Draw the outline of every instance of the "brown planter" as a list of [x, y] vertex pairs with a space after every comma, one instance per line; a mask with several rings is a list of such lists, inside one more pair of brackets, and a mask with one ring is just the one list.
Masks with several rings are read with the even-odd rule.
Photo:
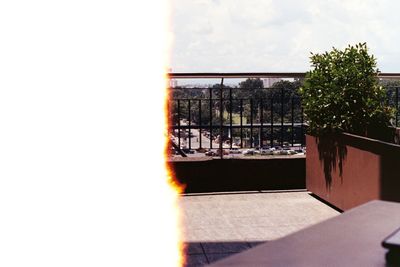
[[377, 199], [400, 202], [400, 146], [393, 144], [380, 141], [351, 134], [343, 133], [322, 139], [309, 135], [306, 136], [307, 153], [306, 160], [306, 188], [313, 193], [331, 204], [342, 210], [346, 210], [372, 200]]

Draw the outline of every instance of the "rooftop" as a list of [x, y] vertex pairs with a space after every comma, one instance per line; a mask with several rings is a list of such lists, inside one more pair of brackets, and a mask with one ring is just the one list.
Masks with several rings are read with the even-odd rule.
[[279, 238], [338, 215], [338, 212], [315, 198], [308, 192], [304, 190], [295, 190], [291, 191], [267, 191], [191, 194], [181, 196], [180, 205], [183, 215], [184, 227], [183, 231], [186, 244], [187, 266], [202, 266], [250, 248], [267, 241]]

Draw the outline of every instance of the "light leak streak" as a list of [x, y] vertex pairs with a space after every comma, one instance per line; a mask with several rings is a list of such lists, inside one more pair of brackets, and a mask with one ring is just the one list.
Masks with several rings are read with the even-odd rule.
[[182, 263], [180, 248], [179, 211], [176, 206], [178, 194], [167, 182], [170, 174], [165, 167], [165, 76], [168, 48], [168, 37], [165, 29], [168, 0], [152, 1], [92, 1], [88, 0], [54, 1], [41, 0], [37, 1], [1, 1], [0, 8], [0, 34], [2, 38], [0, 45], [0, 124], [2, 128], [0, 134], [0, 266], [178, 266]]

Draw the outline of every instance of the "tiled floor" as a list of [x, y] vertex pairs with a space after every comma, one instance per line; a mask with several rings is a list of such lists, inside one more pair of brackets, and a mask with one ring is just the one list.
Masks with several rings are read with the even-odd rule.
[[248, 242], [242, 241], [244, 242], [190, 242], [186, 243], [186, 260], [187, 258], [186, 266], [203, 266], [207, 264], [248, 249], [260, 244], [264, 242]]
[[272, 192], [222, 193], [182, 196], [180, 204], [183, 215], [185, 241], [187, 245], [186, 254], [187, 266], [202, 266], [228, 256], [250, 248], [267, 241], [279, 238], [339, 214], [338, 212], [313, 197], [306, 191]]

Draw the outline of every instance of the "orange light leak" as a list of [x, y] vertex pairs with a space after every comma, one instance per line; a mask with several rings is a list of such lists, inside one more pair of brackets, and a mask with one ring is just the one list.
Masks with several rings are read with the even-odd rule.
[[[183, 239], [183, 235], [181, 230], [182, 228], [182, 220], [179, 207], [177, 203], [178, 198], [178, 194], [182, 193], [184, 190], [184, 185], [180, 184], [176, 179], [175, 175], [171, 166], [167, 163], [165, 166], [166, 169], [168, 182], [173, 191], [176, 193], [175, 198], [175, 207], [173, 219], [174, 217], [177, 221], [174, 223], [177, 227], [175, 228], [176, 246], [176, 252], [178, 253], [177, 257], [177, 266], [183, 266], [186, 261], [184, 254], [185, 248], [182, 241]], [[165, 114], [164, 119], [165, 117], [165, 150], [164, 155], [166, 163], [170, 154], [170, 143], [171, 141], [168, 133], [168, 129], [171, 123], [171, 119], [169, 115], [170, 113], [169, 109], [170, 97], [170, 92], [167, 91], [165, 95], [165, 103], [164, 110]]]
[[0, 44], [0, 95], [0, 212], [0, 266], [156, 266], [177, 267], [183, 264], [183, 259], [178, 202], [179, 192], [183, 189], [173, 182], [173, 175], [166, 163], [167, 128], [166, 109], [166, 73], [171, 39], [168, 14], [169, 0], [139, 1], [124, 0], [106, 1], [84, 0], [59, 1], [37, 0], [38, 1], [20, 0], [0, 3], [0, 26], [2, 40]]

